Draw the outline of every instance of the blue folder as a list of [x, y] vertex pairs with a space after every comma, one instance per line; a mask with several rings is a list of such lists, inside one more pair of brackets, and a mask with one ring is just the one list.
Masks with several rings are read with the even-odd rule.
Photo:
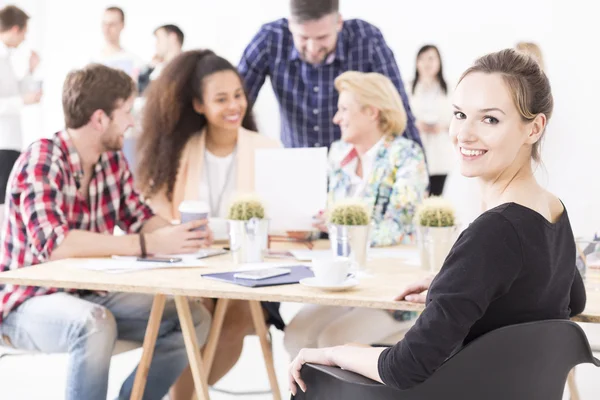
[[235, 284], [248, 287], [261, 287], [281, 285], [294, 284], [298, 283], [302, 279], [315, 276], [309, 267], [301, 265], [297, 266], [284, 266], [280, 268], [290, 269], [291, 273], [275, 277], [257, 280], [235, 278], [233, 275], [241, 271], [234, 271], [221, 273], [203, 274], [202, 277]]

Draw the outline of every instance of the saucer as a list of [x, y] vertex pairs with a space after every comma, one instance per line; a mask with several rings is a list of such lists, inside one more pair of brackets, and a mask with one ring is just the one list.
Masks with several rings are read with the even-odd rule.
[[342, 291], [347, 290], [354, 287], [358, 285], [359, 281], [355, 278], [351, 277], [347, 279], [343, 282], [339, 284], [335, 285], [323, 285], [319, 283], [315, 277], [303, 278], [299, 283], [305, 286], [319, 289], [327, 291]]

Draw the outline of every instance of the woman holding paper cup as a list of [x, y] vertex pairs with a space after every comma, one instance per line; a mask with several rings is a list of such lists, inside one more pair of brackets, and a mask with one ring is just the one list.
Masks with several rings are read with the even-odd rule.
[[[416, 207], [426, 195], [428, 176], [423, 151], [416, 143], [400, 136], [406, 127], [407, 118], [400, 96], [390, 79], [378, 73], [350, 72], [342, 73], [335, 81], [335, 87], [340, 93], [337, 112], [333, 121], [341, 127], [342, 140], [333, 143], [330, 150], [329, 197], [332, 203], [345, 198], [358, 198], [364, 200], [372, 210], [373, 229], [371, 239], [373, 245], [381, 246], [413, 242], [415, 233], [413, 222]], [[302, 347], [325, 347], [343, 344], [349, 342], [380, 343], [398, 339], [411, 325], [416, 314], [411, 312], [390, 313], [384, 310], [348, 308], [307, 305], [296, 316], [286, 328], [285, 345], [289, 353], [294, 357]], [[325, 216], [320, 213], [316, 218], [318, 228], [327, 233]]]
[[[227, 234], [225, 217], [229, 200], [234, 194], [254, 192], [254, 154], [256, 149], [281, 147], [279, 142], [258, 134], [243, 85], [237, 70], [231, 63], [209, 50], [196, 50], [182, 53], [169, 63], [158, 78], [147, 89], [141, 136], [139, 140], [139, 165], [137, 178], [143, 192], [156, 212], [169, 220], [179, 220], [208, 215], [216, 239]], [[244, 336], [253, 333], [253, 325], [247, 301], [230, 301], [216, 355], [209, 379], [211, 385], [234, 366], [241, 353]], [[282, 329], [284, 324], [274, 304], [266, 304], [265, 314], [267, 321]], [[214, 301], [204, 301], [211, 310], [214, 306]], [[186, 385], [191, 391], [191, 374]]]

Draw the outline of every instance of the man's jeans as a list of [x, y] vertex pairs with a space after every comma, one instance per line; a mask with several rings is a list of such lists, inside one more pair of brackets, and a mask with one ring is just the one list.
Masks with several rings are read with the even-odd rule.
[[[153, 295], [121, 293], [110, 293], [105, 296], [91, 294], [80, 298], [66, 293], [57, 293], [29, 299], [9, 314], [0, 326], [0, 343], [3, 336], [8, 339], [15, 348], [51, 353], [67, 352], [69, 357], [68, 368], [68, 379], [65, 400], [106, 400], [109, 369], [113, 348], [117, 339], [136, 341], [143, 340], [153, 300]], [[174, 301], [167, 299], [143, 399], [162, 399], [188, 364], [187, 355]], [[204, 344], [208, 335], [211, 319], [209, 312], [199, 303], [189, 302], [199, 344]], [[136, 371], [134, 370], [121, 387], [119, 399], [130, 399]]]

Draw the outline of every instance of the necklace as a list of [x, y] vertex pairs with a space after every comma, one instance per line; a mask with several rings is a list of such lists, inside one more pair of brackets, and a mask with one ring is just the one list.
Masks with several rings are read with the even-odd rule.
[[233, 171], [233, 167], [235, 163], [237, 148], [237, 143], [236, 146], [231, 154], [231, 160], [228, 167], [223, 184], [215, 199], [214, 194], [218, 192], [215, 187], [211, 181], [210, 164], [208, 161], [208, 155], [209, 151], [205, 148], [204, 166], [206, 171], [207, 179], [209, 190], [208, 196], [211, 213], [213, 217], [219, 217], [223, 198], [229, 180]]

